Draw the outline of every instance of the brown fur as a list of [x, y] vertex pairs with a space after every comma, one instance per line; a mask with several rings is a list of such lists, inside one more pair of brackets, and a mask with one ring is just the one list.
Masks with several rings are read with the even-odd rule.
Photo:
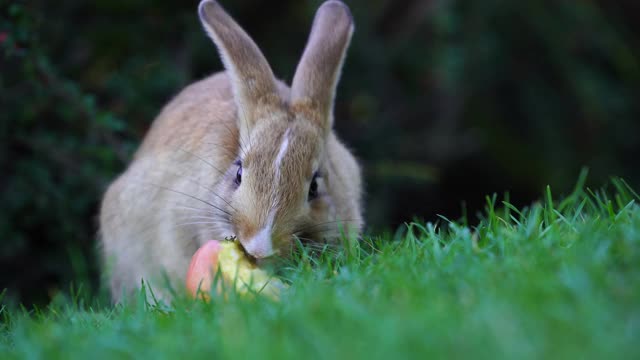
[[[308, 45], [294, 77], [293, 94], [285, 84], [276, 80], [259, 49], [214, 0], [204, 0], [199, 7], [200, 17], [207, 31], [218, 47], [227, 70], [188, 86], [169, 103], [157, 117], [129, 167], [108, 189], [103, 200], [100, 217], [101, 235], [105, 264], [114, 301], [138, 288], [142, 279], [152, 284], [157, 296], [170, 298], [159, 282], [163, 273], [173, 286], [182, 286], [191, 256], [207, 240], [236, 236], [249, 253], [259, 258], [274, 255], [286, 256], [296, 234], [323, 243], [335, 242], [342, 231], [357, 232], [362, 228], [360, 169], [355, 159], [331, 131], [333, 116], [331, 111], [337, 81], [353, 27], [347, 6], [336, 0], [328, 1], [318, 10]], [[316, 171], [319, 175], [318, 198], [308, 201], [309, 186]], [[242, 180], [239, 186], [235, 183], [239, 159], [242, 164]]]

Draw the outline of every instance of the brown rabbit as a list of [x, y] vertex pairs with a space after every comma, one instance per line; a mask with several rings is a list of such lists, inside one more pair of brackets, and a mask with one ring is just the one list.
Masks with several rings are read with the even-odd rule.
[[168, 300], [162, 281], [169, 279], [172, 286], [183, 286], [191, 255], [208, 240], [236, 236], [248, 254], [258, 259], [287, 255], [296, 238], [322, 243], [336, 243], [342, 233], [353, 239], [362, 226], [360, 169], [354, 157], [337, 138], [332, 129], [335, 91], [345, 55], [353, 30], [352, 18], [348, 7], [340, 1], [328, 0], [318, 9], [306, 48], [296, 71], [290, 88], [275, 78], [269, 65], [258, 47], [215, 0], [203, 0], [198, 9], [202, 24], [217, 46], [226, 70], [188, 86], [168, 104], [157, 117], [129, 167], [107, 190], [101, 208], [100, 223], [104, 260], [113, 299], [119, 301], [140, 286], [142, 280], [151, 285], [156, 295]]

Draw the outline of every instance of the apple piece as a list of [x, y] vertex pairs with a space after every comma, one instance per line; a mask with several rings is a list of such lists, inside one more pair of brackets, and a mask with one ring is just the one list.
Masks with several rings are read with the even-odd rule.
[[186, 277], [186, 285], [187, 291], [195, 298], [200, 290], [200, 296], [206, 298], [209, 296], [210, 288], [213, 281], [215, 273], [218, 267], [218, 258], [221, 248], [221, 243], [218, 241], [209, 241], [199, 248], [193, 256]]
[[[226, 241], [222, 242], [216, 241], [208, 241], [193, 256], [187, 275], [186, 283], [187, 289], [192, 296], [198, 296], [207, 300], [216, 272], [220, 272], [221, 278], [227, 288], [234, 285], [238, 293], [244, 295], [258, 293], [276, 300], [280, 298], [280, 292], [288, 286], [259, 268], [249, 260], [236, 242]], [[219, 284], [216, 292], [221, 293], [223, 287]]]

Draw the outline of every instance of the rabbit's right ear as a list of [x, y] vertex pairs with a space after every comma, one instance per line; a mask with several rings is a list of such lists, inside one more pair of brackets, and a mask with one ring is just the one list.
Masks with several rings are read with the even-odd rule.
[[327, 133], [331, 130], [333, 119], [333, 106], [336, 88], [347, 49], [354, 29], [352, 16], [348, 7], [340, 1], [334, 0], [328, 0], [321, 5], [316, 14], [308, 42], [294, 76], [291, 87], [291, 102], [293, 106], [307, 110], [309, 114], [315, 114], [315, 120]]
[[259, 116], [258, 112], [271, 105], [277, 106], [281, 101], [277, 92], [276, 80], [270, 67], [261, 51], [248, 35], [225, 11], [215, 0], [203, 0], [200, 4], [198, 10], [201, 21], [205, 29], [216, 45], [220, 53], [222, 61], [231, 79], [234, 96], [238, 110], [238, 118], [248, 126], [240, 126], [241, 132], [252, 127]]

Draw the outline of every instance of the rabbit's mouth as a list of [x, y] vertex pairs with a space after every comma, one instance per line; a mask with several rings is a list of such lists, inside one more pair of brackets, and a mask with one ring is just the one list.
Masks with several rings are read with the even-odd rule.
[[242, 253], [245, 258], [253, 265], [260, 268], [274, 268], [278, 266], [279, 260], [279, 256], [271, 256], [263, 258], [258, 258], [249, 253], [239, 240], [235, 238], [234, 242], [237, 242], [238, 246]]
[[253, 256], [249, 253], [238, 239], [238, 238], [234, 236], [235, 240], [234, 240], [239, 246], [238, 245], [239, 248], [242, 252], [245, 258], [251, 263], [255, 265], [257, 265], [259, 259]]

